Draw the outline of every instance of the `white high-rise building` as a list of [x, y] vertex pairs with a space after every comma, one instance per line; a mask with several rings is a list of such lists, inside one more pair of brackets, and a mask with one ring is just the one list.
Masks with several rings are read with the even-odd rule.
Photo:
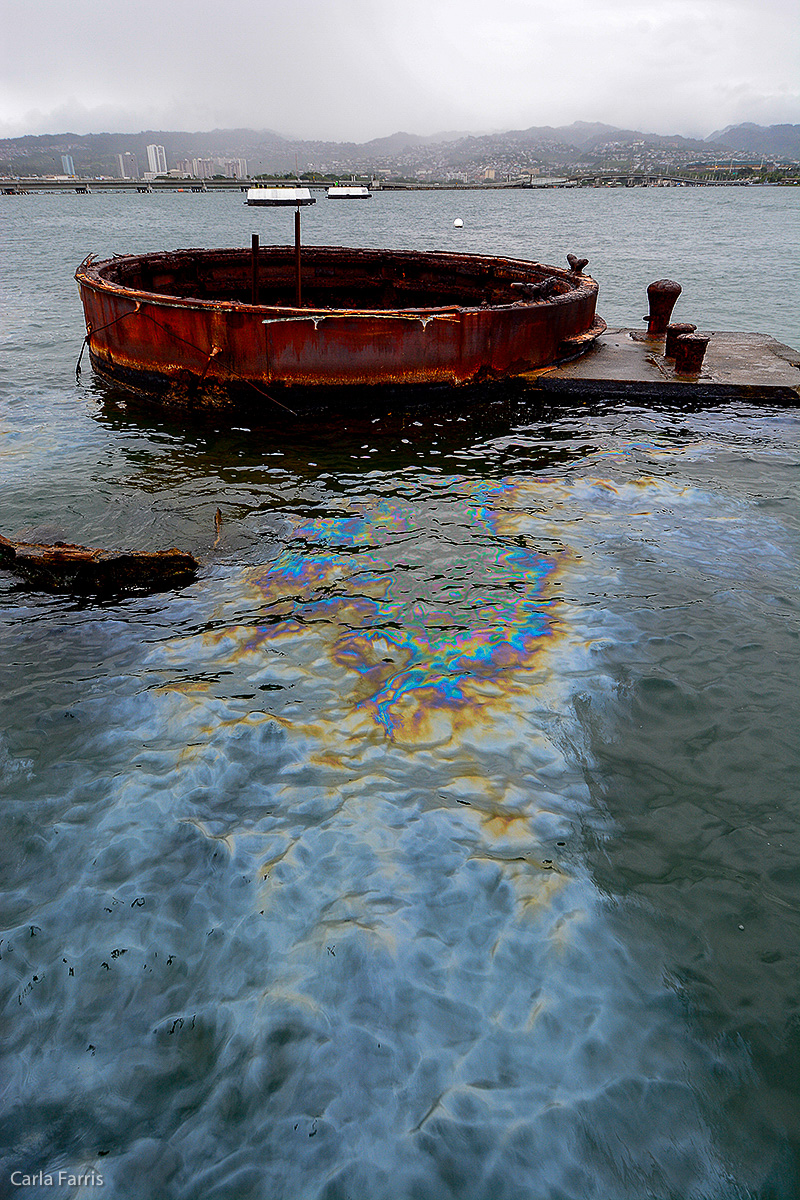
[[167, 163], [165, 149], [163, 146], [155, 145], [147, 145], [148, 168], [150, 172], [156, 175], [165, 175], [167, 172]]
[[138, 164], [135, 153], [131, 152], [125, 152], [117, 155], [119, 167], [120, 177], [124, 179], [137, 179], [139, 176]]

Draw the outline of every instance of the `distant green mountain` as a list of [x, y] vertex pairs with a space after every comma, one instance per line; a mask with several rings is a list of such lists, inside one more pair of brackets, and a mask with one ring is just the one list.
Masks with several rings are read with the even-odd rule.
[[710, 135], [708, 141], [713, 141], [741, 152], [787, 159], [794, 161], [800, 160], [800, 125], [782, 124], [766, 127], [748, 123], [729, 126]]
[[147, 130], [136, 134], [106, 133], [83, 135], [68, 132], [0, 140], [0, 173], [7, 175], [62, 174], [61, 156], [71, 154], [78, 176], [119, 175], [118, 154], [135, 153], [141, 173], [147, 169], [147, 146], [154, 143], [165, 147], [168, 168], [193, 158], [247, 159], [250, 174], [316, 170], [343, 174], [348, 171], [392, 170], [402, 173], [475, 170], [494, 167], [502, 171], [568, 167], [577, 162], [603, 163], [616, 156], [626, 162], [645, 152], [653, 159], [696, 156], [701, 158], [730, 151], [773, 158], [800, 159], [800, 125], [760, 126], [749, 124], [728, 127], [703, 140], [651, 134], [593, 122], [577, 122], [561, 127], [546, 126], [486, 134], [449, 132], [424, 137], [402, 131], [361, 144], [290, 139], [271, 130], [227, 129], [197, 132]]

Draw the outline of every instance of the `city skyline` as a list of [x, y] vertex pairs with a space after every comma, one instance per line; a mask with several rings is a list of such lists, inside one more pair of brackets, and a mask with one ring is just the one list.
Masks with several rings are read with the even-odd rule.
[[447, 136], [442, 140], [398, 134], [360, 144], [285, 140], [271, 132], [237, 129], [200, 132], [148, 131], [137, 134], [59, 134], [0, 139], [0, 173], [5, 177], [32, 178], [53, 177], [59, 165], [66, 176], [155, 180], [160, 177], [241, 180], [256, 174], [279, 175], [314, 172], [335, 177], [355, 171], [382, 178], [471, 182], [495, 180], [509, 182], [523, 177], [624, 170], [662, 176], [688, 171], [690, 178], [709, 172], [745, 171], [772, 182], [788, 174], [795, 179], [800, 156], [800, 125], [757, 126], [752, 124], [735, 125], [705, 141], [660, 136], [588, 122], [578, 122], [561, 128], [541, 127], [482, 136]]

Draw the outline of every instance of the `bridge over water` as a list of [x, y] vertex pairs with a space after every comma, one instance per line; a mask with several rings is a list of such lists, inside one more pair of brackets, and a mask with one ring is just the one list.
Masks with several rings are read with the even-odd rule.
[[[599, 172], [593, 171], [560, 176], [543, 177], [526, 174], [519, 178], [503, 181], [460, 182], [372, 181], [370, 185], [374, 191], [424, 190], [428, 191], [534, 189], [600, 186], [622, 187], [645, 186], [752, 186], [749, 181], [732, 179], [694, 179], [683, 176], [644, 172], [616, 171]], [[133, 191], [142, 193], [163, 192], [245, 192], [252, 186], [291, 185], [285, 178], [248, 180], [217, 179], [207, 180], [173, 178], [152, 180], [107, 178], [55, 178], [20, 177], [0, 179], [0, 192], [5, 195], [19, 195], [27, 193], [69, 193], [88, 194], [108, 192]], [[300, 180], [301, 185], [323, 193], [331, 184], [331, 180], [319, 181]]]

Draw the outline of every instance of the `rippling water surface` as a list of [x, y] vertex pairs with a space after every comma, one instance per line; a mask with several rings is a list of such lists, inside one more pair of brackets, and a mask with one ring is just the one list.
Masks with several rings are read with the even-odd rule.
[[[83, 330], [71, 272], [83, 254], [288, 239], [288, 216], [245, 210], [238, 196], [173, 196], [20, 197], [4, 201], [5, 348], [0, 399], [0, 533], [132, 548], [179, 545], [202, 558], [198, 582], [180, 592], [97, 603], [35, 594], [1, 573], [0, 980], [3, 1021], [0, 1195], [252, 1200], [791, 1200], [800, 1193], [798, 933], [797, 661], [798, 457], [796, 410], [728, 404], [702, 411], [621, 403], [549, 408], [524, 394], [287, 426], [190, 428], [131, 410], [75, 365]], [[369, 206], [318, 206], [302, 217], [309, 242], [477, 249], [561, 261], [567, 249], [589, 254], [608, 321], [638, 326], [645, 284], [662, 275], [677, 278], [703, 327], [757, 329], [798, 344], [796, 319], [784, 290], [754, 304], [746, 281], [776, 271], [797, 234], [797, 201], [787, 189], [638, 190], [634, 192], [376, 197]], [[708, 274], [712, 259], [727, 281], [723, 295]]]

